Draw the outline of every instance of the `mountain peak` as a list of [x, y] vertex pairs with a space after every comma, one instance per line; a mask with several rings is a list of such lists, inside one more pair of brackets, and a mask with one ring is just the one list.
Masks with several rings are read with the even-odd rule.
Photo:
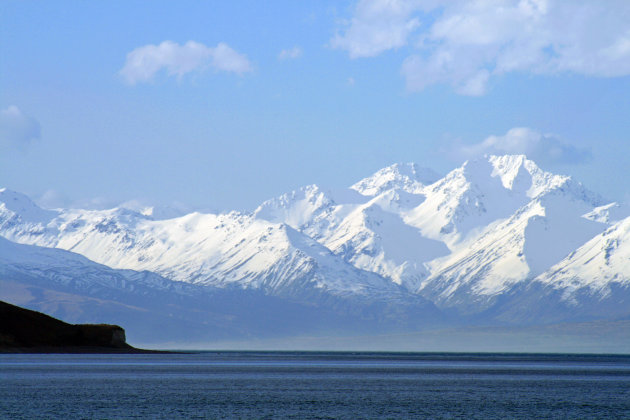
[[[309, 305], [368, 302], [418, 302], [428, 298], [439, 306], [465, 314], [500, 313], [497, 305], [507, 304], [531, 283], [543, 284], [526, 298], [537, 299], [536, 290], [570, 290], [576, 277], [603, 289], [610, 283], [612, 293], [622, 286], [628, 291], [618, 297], [618, 309], [626, 311], [630, 288], [628, 256], [630, 248], [630, 210], [614, 203], [607, 204], [570, 177], [545, 172], [524, 155], [503, 155], [471, 160], [439, 179], [436, 173], [412, 163], [389, 165], [349, 189], [332, 192], [311, 184], [263, 203], [252, 213], [192, 214], [162, 221], [157, 212], [134, 201], [109, 210], [43, 210], [22, 194], [0, 188], [0, 235], [12, 241], [71, 250], [114, 268], [152, 271], [171, 280], [212, 288], [247, 289]], [[0, 239], [0, 264], [13, 256]], [[565, 285], [562, 289], [548, 286], [545, 281]], [[38, 260], [29, 254], [26, 264]]]
[[[504, 155], [500, 156], [492, 155], [487, 158], [493, 167], [492, 176], [498, 176], [505, 188], [517, 192], [525, 193], [531, 197], [537, 195], [544, 184], [558, 184], [564, 181], [565, 177], [550, 174], [543, 171], [532, 161], [528, 159], [525, 155]], [[536, 184], [537, 188], [533, 188]]]
[[41, 222], [49, 220], [57, 215], [57, 212], [52, 210], [45, 210], [36, 205], [29, 197], [21, 193], [16, 192], [6, 188], [0, 188], [0, 213], [3, 210], [7, 210], [16, 215], [26, 222]]
[[350, 187], [363, 195], [372, 196], [379, 194], [387, 190], [394, 189], [401, 189], [411, 193], [419, 193], [424, 186], [431, 184], [438, 180], [441, 176], [431, 169], [422, 167], [414, 163], [396, 163], [378, 171], [371, 176], [363, 179]]
[[486, 177], [498, 178], [505, 189], [510, 190], [515, 193], [524, 194], [529, 198], [533, 198], [541, 194], [562, 186], [571, 181], [571, 177], [563, 175], [559, 175], [544, 171], [533, 161], [529, 159], [524, 155], [511, 155], [488, 155], [483, 158], [471, 161], [467, 161], [459, 170], [457, 168], [454, 172], [460, 171], [465, 177], [471, 181]]
[[319, 211], [332, 205], [333, 201], [329, 196], [316, 185], [312, 184], [263, 202], [253, 213], [256, 218], [274, 222], [285, 222], [291, 226], [296, 227], [301, 225], [312, 216]]

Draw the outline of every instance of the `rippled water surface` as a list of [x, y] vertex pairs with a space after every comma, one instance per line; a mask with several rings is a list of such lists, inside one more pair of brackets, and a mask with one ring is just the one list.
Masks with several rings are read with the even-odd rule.
[[374, 353], [206, 352], [193, 354], [115, 355], [0, 355], [0, 418], [276, 418], [544, 418], [630, 418], [630, 356], [604, 356]]

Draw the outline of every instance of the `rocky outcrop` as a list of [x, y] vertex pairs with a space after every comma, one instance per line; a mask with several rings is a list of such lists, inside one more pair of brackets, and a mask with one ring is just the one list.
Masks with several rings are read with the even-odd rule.
[[117, 325], [99, 324], [69, 324], [44, 314], [26, 309], [0, 301], [0, 352], [95, 352], [123, 352], [137, 350], [127, 344], [124, 329]]

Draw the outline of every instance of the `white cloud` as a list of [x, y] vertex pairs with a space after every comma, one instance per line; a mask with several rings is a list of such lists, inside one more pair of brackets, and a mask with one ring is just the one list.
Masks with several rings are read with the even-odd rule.
[[303, 52], [301, 48], [297, 46], [292, 47], [294, 48], [289, 49], [285, 49], [280, 52], [277, 59], [281, 60], [294, 59], [298, 58], [302, 56]]
[[32, 142], [41, 138], [41, 128], [39, 123], [34, 119], [26, 115], [15, 105], [12, 105], [7, 108], [0, 111], [0, 150], [20, 149], [24, 149]]
[[219, 43], [214, 49], [210, 48], [212, 60], [212, 66], [219, 70], [236, 73], [240, 75], [244, 73], [253, 71], [253, 67], [245, 55], [239, 53], [224, 43]]
[[168, 75], [180, 78], [186, 74], [195, 71], [203, 71], [210, 68], [222, 71], [235, 73], [240, 75], [253, 70], [252, 66], [246, 56], [237, 52], [226, 44], [220, 43], [215, 47], [208, 47], [198, 42], [190, 41], [182, 45], [171, 41], [165, 41], [158, 45], [148, 45], [137, 48], [127, 54], [126, 61], [119, 73], [129, 84], [133, 85], [137, 83], [148, 82], [152, 80], [156, 73], [164, 69]]
[[404, 60], [401, 71], [410, 91], [419, 91], [433, 84], [448, 84], [458, 93], [468, 95], [483, 95], [492, 76], [513, 72], [526, 72], [534, 74], [556, 74], [566, 72], [596, 77], [613, 77], [630, 75], [630, 1], [624, 0], [592, 1], [588, 0], [439, 0], [424, 2], [413, 0], [360, 0], [357, 4], [352, 18], [331, 41], [332, 46], [347, 50], [351, 58], [375, 56], [387, 50], [405, 46], [413, 38], [409, 56]]
[[407, 44], [408, 37], [419, 25], [419, 19], [410, 17], [415, 8], [413, 2], [402, 0], [360, 0], [355, 7], [354, 14], [350, 21], [345, 23], [346, 28], [343, 34], [337, 33], [330, 42], [331, 47], [347, 50], [351, 58], [375, 56], [387, 50], [401, 47]]
[[474, 158], [489, 154], [523, 154], [538, 163], [550, 165], [557, 164], [578, 164], [588, 162], [592, 157], [589, 150], [576, 147], [553, 135], [543, 134], [529, 128], [519, 127], [510, 129], [505, 135], [499, 136], [494, 135], [488, 137], [480, 143], [466, 146], [460, 145], [453, 147], [452, 154], [458, 158]]

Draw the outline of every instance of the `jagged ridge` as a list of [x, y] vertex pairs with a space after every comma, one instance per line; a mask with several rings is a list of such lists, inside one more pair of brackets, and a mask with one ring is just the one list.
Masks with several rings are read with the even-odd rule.
[[[525, 157], [505, 155], [467, 162], [442, 178], [413, 164], [390, 166], [357, 183], [347, 190], [331, 192], [312, 185], [267, 201], [252, 213], [203, 214], [194, 213], [168, 220], [124, 208], [101, 211], [40, 209], [24, 196], [4, 189], [0, 191], [0, 234], [12, 241], [71, 250], [113, 268], [151, 271], [171, 280], [221, 288], [254, 289], [272, 295], [316, 304], [335, 299], [427, 305], [427, 299], [442, 308], [465, 314], [484, 314], [505, 297], [535, 281], [563, 289], [564, 300], [581, 288], [560, 286], [568, 284], [567, 276], [583, 282], [598, 269], [578, 270], [575, 256], [588, 253], [576, 250], [630, 214], [626, 207], [607, 202], [569, 177], [545, 172]], [[590, 245], [590, 261], [608, 260], [607, 275], [596, 278], [602, 283], [628, 277], [627, 247]], [[622, 257], [606, 256], [614, 247]], [[618, 237], [615, 243], [627, 243], [627, 238]]]

